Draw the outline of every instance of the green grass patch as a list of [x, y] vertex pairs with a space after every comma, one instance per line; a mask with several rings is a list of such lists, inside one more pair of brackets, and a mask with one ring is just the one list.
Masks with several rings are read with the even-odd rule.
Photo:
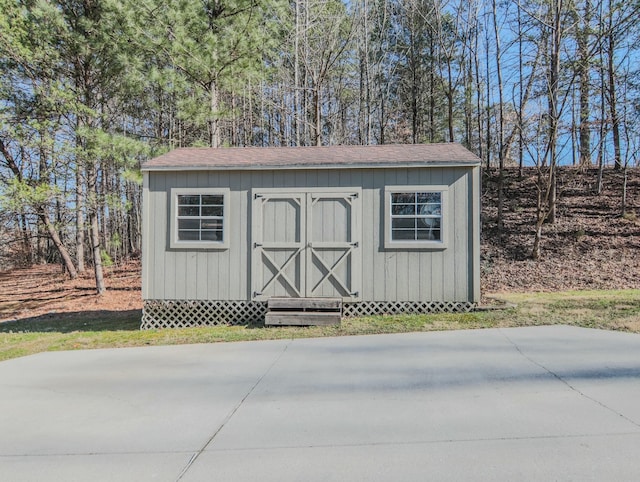
[[397, 315], [364, 317], [344, 320], [339, 327], [280, 327], [246, 326], [203, 327], [139, 331], [140, 311], [134, 311], [115, 314], [98, 312], [70, 316], [52, 314], [39, 318], [0, 324], [0, 361], [47, 351], [227, 342], [336, 336], [367, 335], [387, 333], [397, 333], [560, 324], [640, 333], [640, 290], [621, 290], [617, 291], [596, 291], [514, 294], [500, 295], [503, 300], [517, 304], [515, 308], [500, 310], [422, 315]]

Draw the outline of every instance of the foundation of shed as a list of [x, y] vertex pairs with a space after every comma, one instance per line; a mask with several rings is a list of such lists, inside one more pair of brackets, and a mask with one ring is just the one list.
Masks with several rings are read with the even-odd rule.
[[[144, 300], [141, 324], [141, 329], [181, 328], [203, 326], [230, 325], [260, 325], [265, 323], [268, 310], [267, 302], [259, 301], [184, 300]], [[472, 302], [439, 301], [425, 302], [411, 302], [407, 301], [387, 302], [362, 301], [360, 302], [342, 302], [341, 317], [346, 318], [365, 316], [404, 314], [423, 314], [447, 312], [469, 312], [477, 305]], [[323, 319], [327, 322], [328, 317]]]

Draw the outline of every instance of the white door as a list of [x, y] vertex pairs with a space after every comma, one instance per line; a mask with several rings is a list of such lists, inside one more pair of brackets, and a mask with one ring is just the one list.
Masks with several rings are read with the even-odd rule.
[[270, 297], [337, 297], [346, 300], [359, 299], [361, 264], [360, 227], [360, 190], [328, 192], [314, 191], [302, 192], [261, 190], [253, 192], [252, 221], [252, 274], [253, 300], [264, 300]]

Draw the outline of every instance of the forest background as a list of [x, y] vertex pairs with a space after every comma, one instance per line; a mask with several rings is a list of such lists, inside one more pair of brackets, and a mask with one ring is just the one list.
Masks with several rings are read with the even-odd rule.
[[140, 254], [140, 162], [177, 147], [286, 146], [357, 144], [460, 142], [480, 157], [496, 201], [492, 232], [499, 240], [504, 227], [508, 171], [529, 181], [528, 202], [534, 205], [526, 256], [540, 260], [545, 229], [556, 221], [561, 169], [577, 169], [591, 176], [594, 197], [603, 190], [603, 172], [615, 169], [620, 195], [618, 216], [636, 221], [627, 196], [628, 170], [640, 165], [640, 1], [588, 0], [355, 0], [167, 0], [0, 0], [0, 269], [43, 262], [61, 263], [71, 278], [92, 268], [98, 293], [104, 291], [103, 267]]

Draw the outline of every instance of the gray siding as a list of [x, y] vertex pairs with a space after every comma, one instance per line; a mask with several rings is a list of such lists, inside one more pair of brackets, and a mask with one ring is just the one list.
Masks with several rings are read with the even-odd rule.
[[[156, 172], [145, 173], [144, 204], [143, 299], [251, 300], [251, 189], [276, 188], [362, 188], [361, 238], [362, 268], [360, 300], [365, 301], [479, 301], [479, 168], [449, 167], [428, 167], [403, 169], [342, 169], [247, 171]], [[445, 213], [447, 248], [442, 250], [384, 250], [384, 188], [388, 185], [448, 185], [448, 202]], [[230, 248], [223, 250], [169, 249], [169, 235], [170, 189], [189, 187], [230, 187], [229, 210], [229, 224]]]

